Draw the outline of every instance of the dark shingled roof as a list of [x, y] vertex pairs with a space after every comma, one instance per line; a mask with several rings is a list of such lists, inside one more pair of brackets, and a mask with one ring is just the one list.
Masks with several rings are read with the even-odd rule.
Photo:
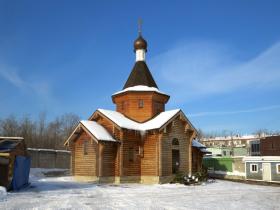
[[148, 67], [144, 61], [137, 61], [134, 66], [123, 88], [124, 89], [135, 86], [139, 85], [143, 85], [145, 86], [158, 88], [157, 85], [154, 80], [151, 73], [148, 68]]
[[0, 140], [0, 152], [8, 152], [14, 149], [20, 142], [20, 140], [12, 140], [7, 139], [3, 140]]

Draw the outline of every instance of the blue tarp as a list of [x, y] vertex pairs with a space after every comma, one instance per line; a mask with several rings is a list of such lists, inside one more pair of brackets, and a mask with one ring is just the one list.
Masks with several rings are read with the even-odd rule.
[[14, 164], [14, 170], [12, 184], [12, 189], [14, 190], [18, 190], [22, 188], [27, 185], [28, 185], [29, 181], [30, 166], [31, 162], [31, 157], [17, 156], [16, 157]]

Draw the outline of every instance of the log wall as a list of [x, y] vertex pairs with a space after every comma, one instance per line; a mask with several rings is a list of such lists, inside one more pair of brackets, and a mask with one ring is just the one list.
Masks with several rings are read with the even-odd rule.
[[[123, 131], [122, 148], [122, 175], [125, 176], [140, 176], [141, 174], [141, 165], [140, 167], [141, 162], [139, 154], [139, 148], [141, 140], [140, 134], [138, 132], [130, 130], [125, 130]], [[131, 149], [132, 151], [132, 160], [130, 160], [130, 153], [129, 155]]]
[[[74, 169], [73, 171], [75, 176], [97, 176], [97, 169], [96, 165], [98, 144], [97, 145], [96, 141], [91, 138], [86, 132], [82, 131], [81, 135], [78, 138], [75, 142], [74, 145], [72, 153], [74, 153], [73, 167]], [[87, 154], [84, 154], [84, 142], [88, 140], [88, 145]]]
[[173, 122], [168, 125], [166, 131], [162, 133], [161, 146], [161, 153], [162, 157], [160, 158], [162, 159], [161, 172], [163, 176], [168, 176], [172, 175], [172, 140], [176, 137], [179, 141], [179, 147], [177, 147], [179, 150], [180, 156], [180, 160], [179, 171], [182, 172], [186, 173], [191, 172], [191, 146], [190, 141], [191, 143], [191, 137], [185, 131], [185, 123], [184, 123], [178, 118], [176, 118]]
[[103, 152], [100, 158], [102, 158], [102, 165], [103, 163], [102, 170], [102, 176], [106, 177], [107, 176], [114, 176], [119, 173], [115, 170], [119, 167], [115, 166], [118, 164], [117, 161], [117, 144], [113, 143], [102, 142], [101, 144], [103, 145]]
[[144, 176], [158, 176], [158, 159], [159, 161], [158, 146], [159, 134], [150, 134], [148, 135], [147, 135], [144, 141], [143, 147], [144, 155], [141, 159], [141, 175]]
[[202, 167], [202, 163], [203, 153], [202, 154], [198, 148], [194, 148], [193, 146], [192, 151], [192, 172], [197, 172], [201, 171]]
[[[128, 93], [123, 94], [116, 96], [115, 96], [113, 100], [116, 105], [116, 111], [117, 111], [123, 114], [129, 118], [139, 122], [143, 122], [148, 120], [155, 116], [157, 114], [165, 110], [165, 104], [167, 101], [169, 97], [164, 95], [153, 92], [130, 92]], [[139, 107], [139, 100], [143, 100], [143, 107]]]

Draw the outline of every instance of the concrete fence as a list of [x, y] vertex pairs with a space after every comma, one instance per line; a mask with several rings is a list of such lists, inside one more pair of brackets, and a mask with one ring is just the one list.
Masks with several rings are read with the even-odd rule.
[[71, 152], [64, 150], [39, 149], [32, 148], [28, 148], [28, 151], [31, 157], [31, 167], [34, 168], [54, 168], [69, 169], [70, 165]]
[[211, 177], [218, 178], [231, 179], [235, 179], [244, 180], [245, 178], [245, 163], [243, 162], [243, 158], [244, 157], [241, 156], [237, 157], [229, 157], [225, 158], [221, 157], [208, 157], [203, 159], [203, 165], [207, 167], [208, 169], [208, 173]]

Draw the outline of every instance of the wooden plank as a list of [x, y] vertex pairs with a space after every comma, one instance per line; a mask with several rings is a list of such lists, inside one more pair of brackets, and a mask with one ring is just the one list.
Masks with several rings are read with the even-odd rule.
[[10, 153], [0, 153], [0, 156], [5, 157], [9, 157], [10, 155]]

